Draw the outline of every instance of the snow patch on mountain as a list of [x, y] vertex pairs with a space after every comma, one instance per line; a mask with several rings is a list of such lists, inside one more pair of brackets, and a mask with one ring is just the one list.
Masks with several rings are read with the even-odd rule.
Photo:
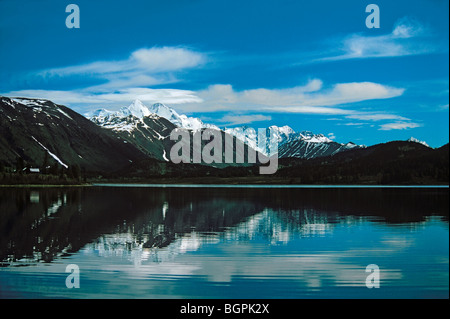
[[410, 137], [407, 141], [408, 142], [412, 142], [419, 143], [425, 146], [430, 147], [425, 141], [422, 141], [415, 138], [414, 137]]
[[[72, 120], [74, 119], [70, 116], [64, 111], [56, 104], [55, 104], [50, 101], [42, 99], [37, 99], [23, 98], [17, 97], [15, 98], [11, 98], [12, 104], [7, 102], [14, 108], [16, 107], [12, 103], [19, 103], [23, 105], [25, 105], [33, 109], [34, 112], [43, 112], [50, 116], [48, 113], [46, 113], [45, 109], [49, 110], [52, 109], [57, 111], [65, 116], [70, 119]], [[53, 116], [58, 117], [54, 113]]]
[[68, 165], [67, 165], [60, 160], [56, 155], [51, 152], [41, 143], [33, 136], [31, 136], [33, 140], [37, 142], [45, 151], [59, 163], [67, 169], [68, 167]]
[[308, 143], [329, 143], [333, 141], [322, 134], [315, 134], [309, 131], [304, 131], [299, 133], [300, 139]]
[[16, 97], [18, 98], [11, 98], [12, 101], [28, 106], [37, 106], [42, 107], [40, 106], [45, 106], [45, 103], [49, 102], [46, 100], [38, 99], [34, 99], [22, 98]]

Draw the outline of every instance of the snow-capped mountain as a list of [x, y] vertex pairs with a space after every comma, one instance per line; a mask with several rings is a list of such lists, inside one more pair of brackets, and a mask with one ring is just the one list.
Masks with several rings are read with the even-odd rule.
[[[366, 146], [357, 145], [351, 142], [344, 144], [339, 143], [332, 141], [325, 137], [322, 142], [323, 134], [322, 136], [314, 137], [307, 139], [298, 138], [291, 139], [279, 147], [279, 158], [299, 158], [308, 159], [327, 156], [334, 155], [340, 152], [352, 149], [359, 148], [363, 148]], [[327, 139], [328, 141], [324, 140]]]
[[100, 109], [92, 113], [85, 115], [94, 123], [107, 129], [112, 130], [121, 135], [124, 140], [136, 146], [142, 151], [152, 157], [160, 160], [169, 161], [167, 154], [171, 144], [170, 139], [170, 132], [177, 127], [173, 123], [149, 110], [141, 101], [135, 100], [129, 107], [123, 107], [118, 111], [109, 111], [105, 109]]
[[[143, 118], [150, 117], [154, 119], [158, 119], [160, 117], [150, 111], [141, 101], [135, 100], [132, 104], [127, 107], [123, 107], [118, 111], [111, 111], [104, 109], [99, 109], [93, 112], [85, 114], [86, 117], [97, 124], [116, 131], [129, 131], [133, 129], [128, 125], [127, 125], [130, 119], [134, 118], [140, 122]], [[128, 121], [121, 121], [124, 119], [128, 119]]]
[[[105, 109], [100, 109], [91, 113], [85, 114], [86, 117], [101, 127], [112, 130], [119, 134], [123, 139], [136, 146], [142, 151], [152, 157], [160, 160], [169, 161], [170, 150], [175, 142], [170, 139], [170, 133], [177, 127], [188, 129], [192, 132], [208, 128], [220, 131], [220, 128], [214, 125], [203, 123], [200, 119], [179, 114], [173, 109], [161, 103], [156, 103], [149, 107], [145, 106], [141, 101], [135, 100], [132, 104], [127, 107], [123, 107], [118, 111], [109, 111]], [[202, 141], [203, 145], [208, 141]]]
[[279, 157], [285, 157], [306, 158], [306, 159], [326, 156], [333, 155], [346, 150], [357, 148], [364, 148], [364, 145], [357, 145], [352, 142], [345, 143], [339, 143], [332, 140], [322, 134], [315, 134], [309, 131], [304, 131], [291, 135], [290, 139], [280, 146], [279, 153]]
[[68, 168], [72, 165], [77, 165], [91, 171], [112, 170], [118, 169], [133, 162], [145, 159], [146, 155], [129, 143], [124, 143], [123, 139], [115, 133], [103, 129], [69, 108], [43, 99], [19, 98], [11, 98], [0, 96], [0, 150], [0, 162], [13, 166], [19, 156], [29, 165], [35, 167], [40, 167], [48, 156], [49, 165], [57, 164], [58, 167]]
[[219, 129], [217, 126], [205, 123], [198, 118], [190, 117], [184, 114], [180, 115], [173, 109], [161, 103], [156, 103], [148, 107], [139, 100], [135, 100], [132, 104], [127, 107], [123, 107], [118, 111], [109, 111], [105, 109], [99, 109], [94, 112], [86, 114], [86, 117], [94, 121], [98, 124], [106, 127], [110, 126], [111, 122], [115, 123], [116, 127], [108, 127], [117, 130], [122, 130], [119, 125], [119, 120], [131, 116], [141, 120], [146, 117], [150, 117], [155, 119], [159, 118], [164, 118], [178, 127], [193, 130], [199, 130], [204, 128]]
[[[272, 155], [278, 152], [280, 158], [286, 157], [307, 158], [311, 158], [332, 155], [345, 150], [365, 147], [351, 142], [344, 144], [338, 143], [333, 141], [322, 134], [315, 134], [309, 131], [296, 132], [288, 126], [279, 127], [277, 126], [271, 126], [265, 130], [266, 142], [264, 145], [258, 145], [258, 133], [254, 128], [244, 127], [233, 128], [225, 129], [225, 132], [234, 136], [247, 143], [254, 148], [266, 155]], [[274, 145], [278, 142], [278, 146]]]

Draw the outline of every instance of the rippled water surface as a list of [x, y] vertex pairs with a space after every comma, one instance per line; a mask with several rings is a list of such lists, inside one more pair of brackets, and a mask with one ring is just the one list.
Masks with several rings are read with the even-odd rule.
[[[113, 187], [100, 186], [81, 188], [44, 188], [38, 189], [6, 188], [0, 190], [0, 298], [449, 298], [449, 204], [448, 188], [323, 188], [123, 187], [117, 185]], [[67, 289], [65, 267], [70, 264], [78, 265], [80, 272], [80, 288]], [[380, 288], [366, 288], [366, 267], [374, 263], [380, 268]]]

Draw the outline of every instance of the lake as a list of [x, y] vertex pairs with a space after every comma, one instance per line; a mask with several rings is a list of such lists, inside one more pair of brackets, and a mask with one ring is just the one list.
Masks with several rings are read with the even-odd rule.
[[[402, 188], [324, 187], [255, 187], [165, 186], [151, 185], [135, 187], [98, 185], [89, 187], [45, 188], [0, 188], [0, 298], [150, 298], [154, 299], [189, 298], [277, 299], [332, 298], [449, 298], [449, 189], [429, 187]], [[68, 265], [76, 265], [79, 270], [79, 288], [67, 288], [65, 279], [73, 273], [65, 271]], [[378, 278], [379, 288], [368, 288], [366, 281], [369, 276], [374, 284]], [[379, 272], [366, 271], [367, 265], [377, 265]]]

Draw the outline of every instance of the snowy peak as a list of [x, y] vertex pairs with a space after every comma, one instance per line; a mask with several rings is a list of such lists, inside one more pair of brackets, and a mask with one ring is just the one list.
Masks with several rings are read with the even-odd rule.
[[423, 141], [419, 140], [413, 137], [411, 137], [406, 141], [409, 142], [413, 142], [421, 144], [425, 146], [430, 147], [425, 141]]
[[151, 115], [152, 113], [140, 100], [136, 99], [131, 105], [126, 108], [122, 108], [121, 111], [122, 111], [124, 115], [132, 115], [138, 118], [142, 118]]
[[103, 126], [107, 126], [116, 130], [121, 130], [120, 126], [120, 122], [126, 123], [126, 130], [133, 129], [128, 125], [131, 120], [129, 117], [135, 118], [132, 122], [142, 122], [142, 120], [148, 117], [155, 119], [164, 118], [176, 126], [182, 128], [193, 130], [199, 130], [204, 128], [219, 129], [218, 127], [214, 125], [206, 124], [198, 118], [190, 117], [178, 114], [175, 110], [161, 103], [156, 103], [148, 107], [139, 100], [136, 100], [127, 107], [123, 107], [118, 111], [109, 111], [105, 109], [100, 109], [85, 115], [87, 118], [96, 123]]
[[114, 125], [112, 128], [120, 129], [121, 124], [128, 124], [130, 121], [135, 122], [142, 122], [143, 118], [150, 117], [157, 120], [158, 116], [152, 113], [147, 106], [144, 105], [141, 101], [137, 99], [127, 107], [123, 107], [118, 111], [110, 111], [104, 108], [85, 114], [88, 119], [94, 122], [99, 125], [105, 126], [109, 126]]
[[103, 108], [101, 109], [99, 109], [91, 113], [89, 113], [85, 116], [90, 117], [105, 117], [113, 113]]
[[282, 135], [286, 136], [286, 137], [290, 136], [290, 135], [295, 133], [295, 131], [290, 127], [286, 125], [281, 127], [275, 126], [270, 126], [269, 129], [272, 130], [277, 131]]
[[156, 103], [149, 107], [149, 111], [154, 114], [159, 115], [157, 116], [163, 117], [172, 122], [173, 121], [178, 121], [180, 117], [180, 115], [173, 109], [161, 103]]
[[341, 144], [345, 147], [349, 149], [351, 149], [357, 147], [363, 147], [362, 145], [358, 145], [352, 142], [349, 142], [345, 144]]

